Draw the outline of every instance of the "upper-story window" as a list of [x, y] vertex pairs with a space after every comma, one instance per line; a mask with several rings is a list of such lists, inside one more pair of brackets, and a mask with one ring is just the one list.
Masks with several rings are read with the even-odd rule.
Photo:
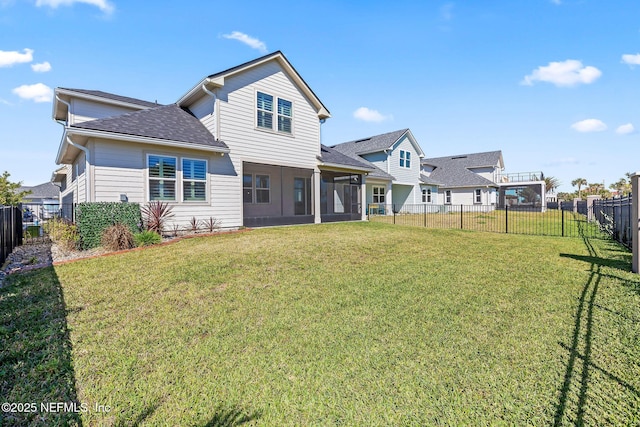
[[411, 153], [408, 151], [400, 150], [400, 159], [399, 163], [400, 167], [406, 168], [410, 168], [411, 157]]
[[[258, 128], [273, 130], [284, 133], [292, 134], [293, 104], [291, 101], [281, 98], [275, 98], [274, 96], [257, 91], [257, 119], [256, 124]], [[274, 113], [275, 113], [278, 119], [274, 121]], [[277, 105], [277, 111], [274, 111], [274, 105]], [[274, 125], [278, 126], [274, 129]], [[276, 100], [275, 104], [274, 99]]]

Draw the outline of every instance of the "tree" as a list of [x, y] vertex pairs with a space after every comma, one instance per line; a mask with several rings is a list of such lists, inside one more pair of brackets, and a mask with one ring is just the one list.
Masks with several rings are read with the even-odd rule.
[[17, 205], [21, 203], [24, 196], [31, 193], [31, 191], [25, 191], [17, 192], [18, 188], [23, 184], [21, 182], [15, 183], [9, 181], [10, 173], [6, 171], [0, 176], [0, 206], [4, 205], [7, 206], [13, 205]]
[[578, 188], [578, 197], [581, 198], [581, 187], [585, 185], [587, 185], [587, 180], [583, 178], [575, 178], [571, 183], [571, 185], [575, 187], [576, 185]]
[[621, 196], [628, 195], [631, 191], [631, 173], [625, 173], [626, 178], [623, 177], [616, 182], [611, 184], [609, 187], [610, 188], [618, 191], [618, 195]]
[[561, 185], [561, 182], [556, 178], [552, 176], [544, 178], [546, 192], [552, 192], [556, 189]]

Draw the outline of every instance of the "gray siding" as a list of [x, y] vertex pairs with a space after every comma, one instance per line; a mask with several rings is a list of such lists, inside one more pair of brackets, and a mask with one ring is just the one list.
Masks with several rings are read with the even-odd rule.
[[115, 116], [139, 110], [139, 109], [116, 106], [103, 103], [89, 101], [81, 99], [71, 99], [71, 111], [69, 115], [69, 124], [75, 124], [91, 120]]

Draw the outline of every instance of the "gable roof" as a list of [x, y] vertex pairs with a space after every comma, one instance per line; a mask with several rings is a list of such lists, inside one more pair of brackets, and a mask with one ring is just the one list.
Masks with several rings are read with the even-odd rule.
[[[208, 151], [229, 152], [228, 146], [224, 142], [217, 140], [195, 116], [189, 111], [180, 107], [176, 103], [124, 114], [118, 116], [88, 121], [69, 126], [66, 131], [66, 135], [82, 135], [143, 142], [203, 149]], [[57, 162], [61, 163], [69, 143], [64, 138], [58, 154]]]
[[332, 148], [352, 157], [364, 154], [382, 151], [390, 149], [405, 133], [410, 132], [408, 128], [391, 132], [342, 143], [332, 146]]
[[160, 105], [156, 102], [147, 101], [135, 98], [123, 96], [111, 93], [101, 91], [97, 90], [75, 89], [71, 88], [58, 88], [58, 91], [62, 93], [67, 92], [72, 92], [86, 95], [91, 97], [102, 98], [110, 100], [117, 101], [124, 103], [132, 104], [150, 108], [159, 106]]
[[18, 188], [16, 192], [28, 191], [32, 192], [24, 197], [25, 200], [44, 199], [58, 199], [60, 192], [60, 188], [51, 182], [47, 182], [34, 186], [23, 186]]
[[331, 148], [321, 144], [321, 154], [317, 159], [325, 166], [335, 166], [349, 168], [356, 168], [354, 169], [369, 171], [373, 169], [364, 162], [345, 155]]
[[[71, 97], [80, 98], [96, 102], [101, 102], [119, 106], [137, 109], [155, 108], [161, 105], [156, 102], [152, 102], [96, 90], [92, 90], [68, 88], [55, 88], [55, 98], [52, 107], [54, 120], [66, 120], [68, 111], [68, 102]], [[66, 97], [66, 101], [61, 99]]]
[[288, 60], [281, 51], [277, 51], [220, 72], [212, 74], [203, 79], [185, 94], [177, 101], [177, 105], [188, 105], [197, 98], [204, 95], [203, 87], [219, 88], [224, 86], [226, 78], [245, 71], [251, 68], [259, 66], [270, 61], [277, 61], [288, 75], [307, 97], [315, 108], [318, 114], [319, 119], [325, 119], [331, 117], [329, 110], [324, 105], [306, 82]]
[[421, 160], [421, 164], [435, 167], [428, 178], [444, 187], [494, 186], [497, 186], [497, 184], [471, 171], [470, 169], [485, 167], [492, 167], [503, 168], [503, 161], [501, 151], [493, 151], [489, 152], [476, 153], [425, 159]]

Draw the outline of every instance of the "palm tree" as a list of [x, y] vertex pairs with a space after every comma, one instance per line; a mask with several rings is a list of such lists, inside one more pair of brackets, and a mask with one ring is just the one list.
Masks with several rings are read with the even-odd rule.
[[581, 198], [581, 187], [588, 184], [587, 180], [583, 178], [576, 178], [578, 179], [574, 179], [571, 183], [572, 186], [577, 186], [578, 188], [578, 197]]
[[561, 185], [561, 182], [556, 178], [552, 176], [544, 178], [546, 192], [552, 192], [556, 189]]

